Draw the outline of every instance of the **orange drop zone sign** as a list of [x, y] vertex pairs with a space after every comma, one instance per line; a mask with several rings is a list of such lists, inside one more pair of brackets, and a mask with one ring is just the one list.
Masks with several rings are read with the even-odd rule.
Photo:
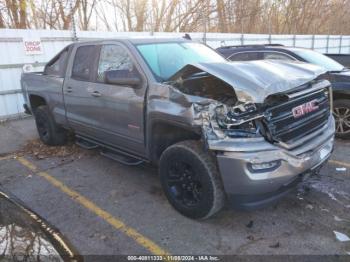
[[32, 55], [43, 54], [43, 47], [40, 39], [23, 39], [24, 50], [26, 55]]

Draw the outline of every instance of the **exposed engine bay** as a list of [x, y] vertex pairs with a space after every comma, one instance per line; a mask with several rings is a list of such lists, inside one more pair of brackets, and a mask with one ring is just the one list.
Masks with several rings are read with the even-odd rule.
[[237, 100], [235, 93], [230, 85], [215, 77], [204, 72], [202, 73], [198, 73], [191, 76], [185, 79], [181, 79], [173, 84], [174, 86], [182, 92], [186, 94], [197, 96], [204, 97], [215, 100], [228, 106], [233, 106], [236, 104]]
[[256, 121], [263, 116], [258, 113], [257, 107], [254, 103], [250, 102], [243, 103], [238, 100], [232, 87], [223, 81], [215, 77], [204, 72], [196, 73], [185, 79], [180, 78], [178, 81], [172, 83], [172, 85], [182, 92], [189, 95], [203, 97], [213, 101], [207, 104], [196, 104], [195, 109], [201, 116], [208, 130], [212, 129], [217, 137], [223, 138], [227, 136], [232, 137], [238, 136], [241, 137], [250, 137], [259, 135], [259, 127], [261, 124]]

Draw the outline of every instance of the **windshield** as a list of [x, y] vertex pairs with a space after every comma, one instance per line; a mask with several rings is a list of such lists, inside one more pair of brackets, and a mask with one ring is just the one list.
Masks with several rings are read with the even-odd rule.
[[136, 45], [137, 48], [153, 73], [158, 81], [166, 81], [173, 75], [187, 64], [218, 62], [227, 62], [224, 58], [213, 50], [203, 44], [192, 42], [170, 42], [166, 43], [140, 44]]
[[323, 67], [328, 71], [340, 71], [344, 70], [344, 66], [340, 64], [332, 59], [320, 53], [311, 50], [301, 49], [295, 50], [294, 51], [294, 52], [308, 62]]

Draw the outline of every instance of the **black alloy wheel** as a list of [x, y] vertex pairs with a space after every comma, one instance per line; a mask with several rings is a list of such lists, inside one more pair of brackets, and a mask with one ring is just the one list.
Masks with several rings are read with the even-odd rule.
[[199, 141], [187, 140], [169, 146], [162, 154], [160, 160], [159, 170], [162, 187], [167, 198], [171, 205], [179, 212], [185, 216], [195, 219], [203, 219], [208, 218], [218, 212], [224, 205], [226, 196], [225, 195], [220, 174], [218, 170], [214, 153], [204, 148], [203, 144]]
[[202, 185], [200, 180], [190, 164], [180, 160], [176, 160], [170, 164], [168, 174], [167, 180], [170, 193], [174, 199], [183, 205], [190, 208], [198, 204], [202, 197]]
[[44, 144], [52, 146], [62, 145], [66, 144], [66, 143], [68, 139], [68, 131], [56, 124], [56, 123], [49, 110], [48, 106], [44, 105], [38, 107], [34, 110], [34, 114], [38, 133], [41, 140]]
[[45, 117], [41, 114], [38, 114], [36, 117], [36, 121], [37, 129], [39, 136], [43, 141], [47, 141], [49, 140], [49, 136], [50, 128], [49, 123]]

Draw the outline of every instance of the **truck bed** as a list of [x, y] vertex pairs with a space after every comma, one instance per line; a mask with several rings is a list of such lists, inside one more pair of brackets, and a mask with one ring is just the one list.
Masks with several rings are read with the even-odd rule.
[[25, 104], [24, 106], [27, 113], [32, 111], [30, 107], [31, 103], [28, 101], [30, 100], [29, 95], [32, 97], [36, 95], [41, 96], [39, 97], [45, 96], [48, 102], [53, 99], [57, 101], [58, 100], [63, 103], [63, 93], [62, 95], [63, 78], [54, 77], [46, 75], [42, 72], [32, 72], [28, 73], [22, 73], [21, 82], [21, 86], [24, 98]]

